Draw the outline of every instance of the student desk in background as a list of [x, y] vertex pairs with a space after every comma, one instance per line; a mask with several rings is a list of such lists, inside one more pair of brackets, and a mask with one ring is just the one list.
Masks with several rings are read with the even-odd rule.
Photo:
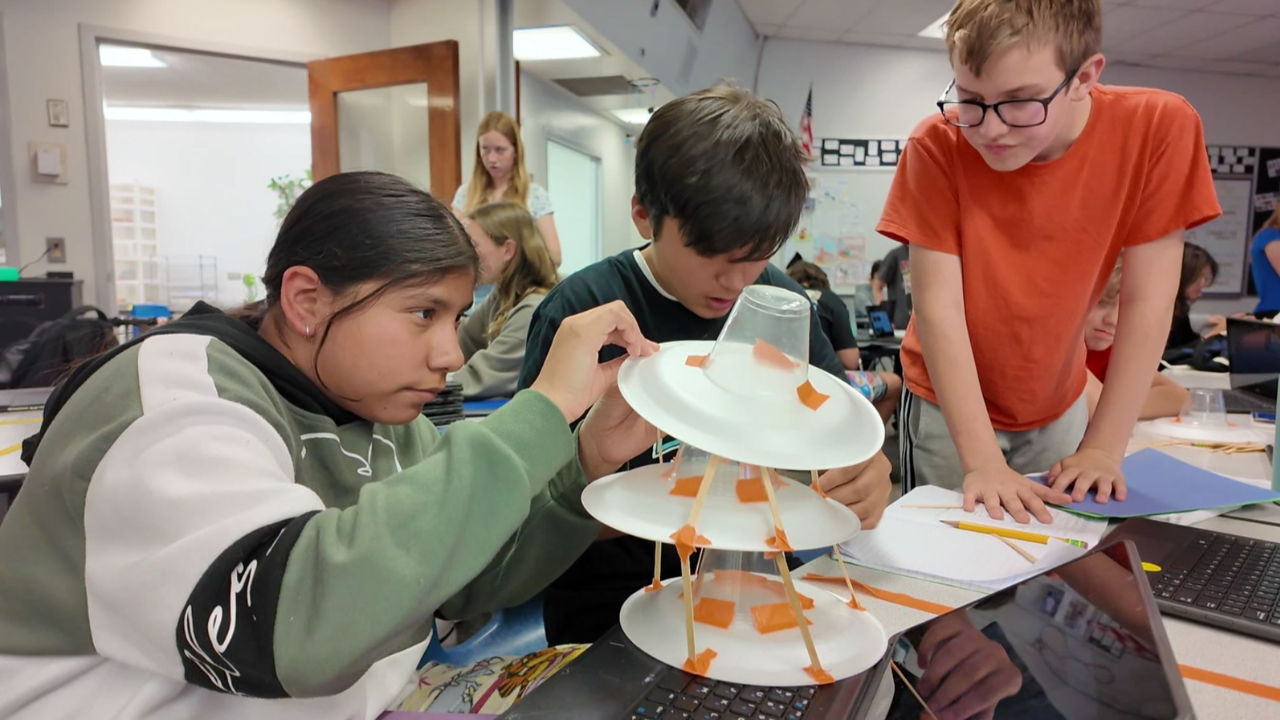
[[21, 460], [21, 444], [23, 440], [38, 431], [42, 417], [42, 406], [51, 389], [34, 389], [30, 390], [0, 390], [0, 408], [41, 406], [41, 408], [17, 411], [0, 411], [0, 522], [7, 511], [27, 474], [27, 467]]

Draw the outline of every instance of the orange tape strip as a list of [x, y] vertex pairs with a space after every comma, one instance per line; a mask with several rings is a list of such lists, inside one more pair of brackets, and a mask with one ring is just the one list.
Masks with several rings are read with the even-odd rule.
[[1216, 686], [1233, 691], [1258, 697], [1280, 703], [1280, 687], [1271, 686], [1187, 665], [1178, 665], [1179, 669], [1185, 679]]
[[[873, 587], [851, 579], [854, 586], [862, 592], [884, 601], [915, 609], [937, 615], [947, 613], [955, 608], [928, 601], [909, 595]], [[809, 573], [802, 579], [811, 581], [834, 582], [845, 586], [845, 578], [837, 576], [831, 576]]]
[[[1280, 703], [1280, 687], [1268, 685], [1192, 666], [1179, 664], [1179, 670], [1185, 679], [1202, 683]], [[950, 611], [955, 608], [927, 601], [908, 595], [884, 590], [853, 580], [853, 584], [865, 593], [884, 601], [939, 615]], [[844, 578], [810, 573], [802, 579], [813, 581], [845, 583]]]

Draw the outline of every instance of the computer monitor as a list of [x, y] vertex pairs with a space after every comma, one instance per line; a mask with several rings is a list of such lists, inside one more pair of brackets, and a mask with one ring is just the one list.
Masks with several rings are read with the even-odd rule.
[[1275, 399], [1277, 395], [1277, 380], [1280, 376], [1280, 325], [1270, 322], [1236, 318], [1228, 318], [1228, 358], [1230, 362], [1230, 383], [1232, 388], [1243, 390], [1266, 398]]

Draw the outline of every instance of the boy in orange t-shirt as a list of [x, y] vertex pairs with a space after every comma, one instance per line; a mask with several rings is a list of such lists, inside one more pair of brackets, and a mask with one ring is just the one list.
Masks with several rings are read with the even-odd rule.
[[[982, 501], [995, 518], [1006, 508], [1019, 522], [1050, 519], [1043, 501], [1066, 503], [1096, 486], [1099, 502], [1126, 497], [1120, 462], [1165, 341], [1178, 281], [1184, 232], [1219, 215], [1198, 115], [1182, 97], [1163, 91], [1102, 85], [1100, 0], [959, 0], [949, 16], [946, 35], [955, 77], [939, 104], [941, 113], [921, 123], [911, 135], [900, 161], [878, 232], [910, 245], [915, 313], [901, 351], [906, 385], [900, 413], [903, 489], [926, 483], [964, 489], [966, 510]], [[1092, 421], [1086, 408], [1083, 326], [1123, 248], [1126, 256], [1118, 337], [1104, 390]], [[1031, 482], [1023, 474], [1050, 469], [1049, 485]]]

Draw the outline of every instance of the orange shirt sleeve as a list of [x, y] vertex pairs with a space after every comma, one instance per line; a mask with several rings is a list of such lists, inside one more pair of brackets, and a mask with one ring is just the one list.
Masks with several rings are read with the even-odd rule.
[[1173, 97], [1153, 110], [1157, 113], [1153, 126], [1158, 129], [1153, 137], [1137, 212], [1124, 244], [1132, 246], [1160, 239], [1180, 230], [1193, 228], [1222, 215], [1208, 162], [1201, 120], [1194, 108], [1182, 97]]
[[881, 234], [903, 243], [916, 244], [929, 249], [956, 255], [960, 254], [959, 212], [958, 195], [954, 180], [953, 149], [948, 147], [947, 142], [955, 143], [954, 136], [948, 137], [950, 129], [934, 118], [921, 123], [912, 134], [901, 154], [883, 213], [876, 229]]

